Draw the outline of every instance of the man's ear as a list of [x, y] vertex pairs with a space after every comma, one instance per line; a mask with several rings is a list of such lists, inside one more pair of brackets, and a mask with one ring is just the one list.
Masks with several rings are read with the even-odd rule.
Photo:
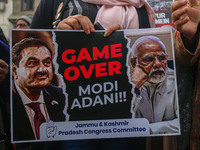
[[131, 58], [131, 64], [133, 68], [135, 68], [137, 64], [136, 62], [137, 58], [135, 57], [133, 58]]
[[17, 70], [16, 72], [17, 68], [16, 64], [12, 63], [12, 75], [16, 81], [17, 77]]

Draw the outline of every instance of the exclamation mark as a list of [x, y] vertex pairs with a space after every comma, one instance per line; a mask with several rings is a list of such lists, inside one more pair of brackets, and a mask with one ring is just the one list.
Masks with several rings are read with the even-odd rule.
[[122, 102], [123, 101], [122, 98], [122, 92], [119, 92], [119, 98], [120, 100], [118, 101]]
[[124, 101], [125, 103], [127, 99], [126, 98], [126, 91], [124, 91], [123, 94]]

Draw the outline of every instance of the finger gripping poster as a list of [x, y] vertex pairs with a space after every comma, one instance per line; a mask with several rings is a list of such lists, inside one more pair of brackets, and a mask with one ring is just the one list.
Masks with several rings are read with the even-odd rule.
[[124, 30], [116, 31], [108, 37], [103, 36], [105, 31], [96, 31], [88, 35], [81, 31], [47, 30], [12, 30], [12, 53], [11, 57], [12, 63], [12, 76], [11, 74], [12, 84], [11, 100], [12, 106], [11, 114], [12, 122], [12, 142], [17, 143], [25, 142], [48, 141], [90, 139], [135, 137], [173, 135], [180, 135], [178, 104], [176, 77], [176, 70], [174, 64], [173, 44], [171, 28], [161, 29], [129, 30]]

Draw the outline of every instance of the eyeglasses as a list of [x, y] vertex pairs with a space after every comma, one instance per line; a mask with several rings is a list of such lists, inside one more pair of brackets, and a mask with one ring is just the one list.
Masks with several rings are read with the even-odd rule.
[[21, 27], [30, 26], [28, 24], [17, 24], [17, 27]]

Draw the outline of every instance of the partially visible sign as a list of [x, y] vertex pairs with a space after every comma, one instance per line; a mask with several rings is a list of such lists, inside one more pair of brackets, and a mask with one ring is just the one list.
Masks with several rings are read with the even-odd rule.
[[174, 26], [172, 25], [171, 14], [171, 5], [173, 1], [171, 0], [147, 0], [150, 5], [153, 9], [156, 15], [156, 17], [155, 21], [156, 27], [161, 27], [167, 25], [169, 25]]

